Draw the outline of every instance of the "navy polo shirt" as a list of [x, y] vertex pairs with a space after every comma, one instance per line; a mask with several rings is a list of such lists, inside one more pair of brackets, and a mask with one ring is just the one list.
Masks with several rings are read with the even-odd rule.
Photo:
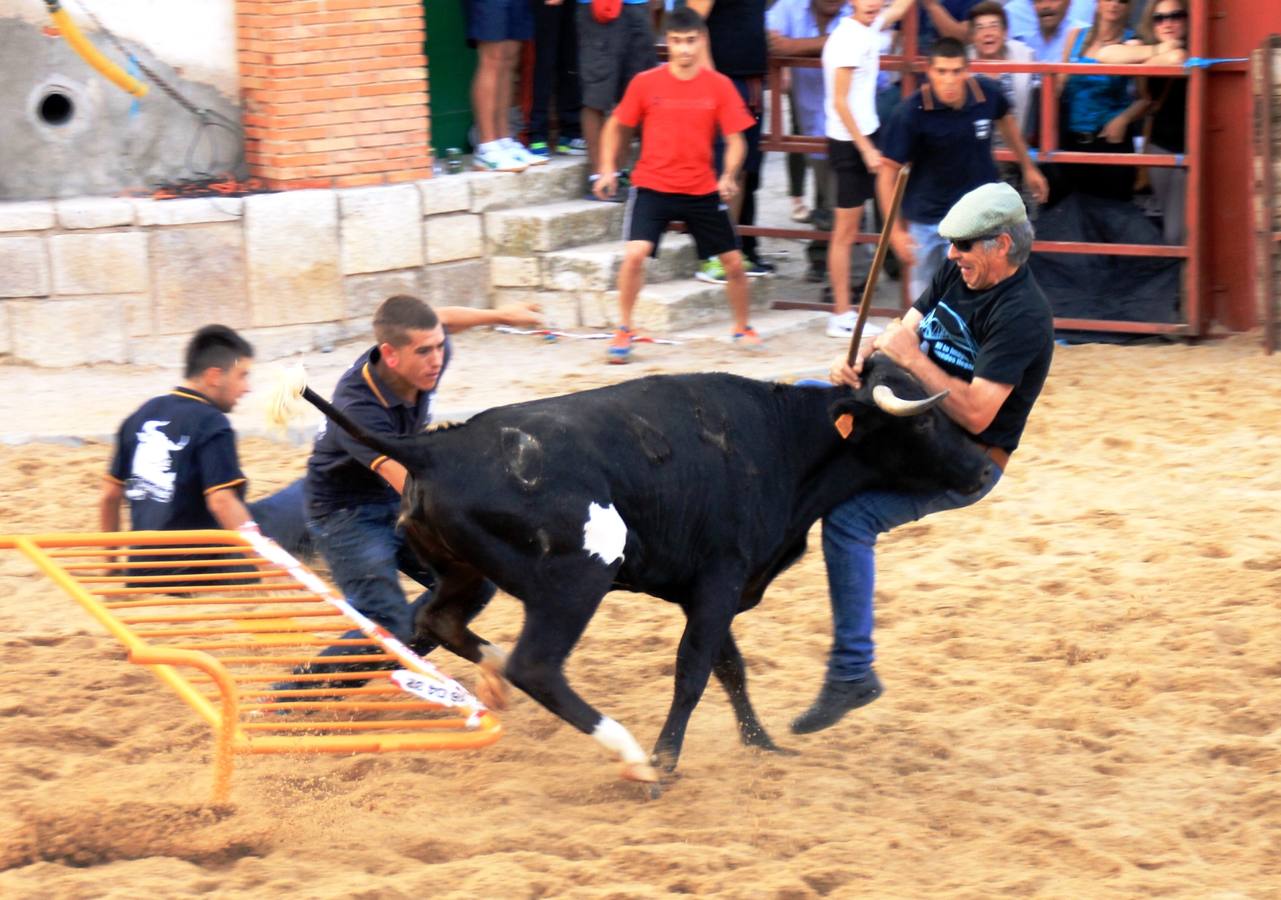
[[[351, 507], [375, 504], [391, 504], [399, 501], [399, 494], [376, 471], [389, 458], [361, 444], [340, 427], [326, 420], [316, 438], [308, 465], [305, 487], [309, 516], [317, 518]], [[364, 353], [339, 379], [332, 401], [334, 406], [372, 434], [406, 436], [422, 433], [430, 422], [435, 390], [419, 392], [416, 404], [405, 403], [378, 375], [376, 365], [380, 357], [376, 346]], [[452, 353], [451, 341], [446, 337], [443, 367], [448, 366]]]
[[901, 209], [905, 219], [914, 223], [932, 224], [940, 222], [959, 198], [980, 185], [999, 180], [992, 154], [992, 136], [997, 122], [1010, 111], [1010, 104], [997, 82], [983, 76], [971, 76], [967, 81], [964, 105], [958, 109], [937, 101], [928, 83], [899, 105], [883, 130], [882, 153], [893, 162], [912, 165]]
[[226, 415], [205, 396], [183, 385], [148, 401], [124, 421], [117, 434], [115, 454], [107, 477], [124, 486], [124, 494], [130, 505], [132, 530], [181, 530], [221, 528], [207, 508], [206, 495], [221, 489], [234, 489], [242, 500], [248, 483], [239, 466], [234, 432]]

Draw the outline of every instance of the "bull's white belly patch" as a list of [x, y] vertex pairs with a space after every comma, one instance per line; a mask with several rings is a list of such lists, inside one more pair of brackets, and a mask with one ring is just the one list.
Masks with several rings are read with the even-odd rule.
[[593, 502], [589, 504], [587, 517], [584, 527], [583, 548], [589, 555], [599, 557], [607, 566], [622, 559], [626, 540], [627, 528], [621, 517], [612, 505], [602, 506]]

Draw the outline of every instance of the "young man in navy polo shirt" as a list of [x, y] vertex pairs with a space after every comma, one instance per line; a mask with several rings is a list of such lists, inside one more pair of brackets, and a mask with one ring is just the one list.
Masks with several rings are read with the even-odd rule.
[[946, 258], [949, 243], [938, 235], [937, 225], [961, 197], [978, 186], [999, 180], [992, 152], [992, 133], [995, 126], [1020, 164], [1025, 184], [1040, 203], [1048, 197], [1048, 183], [1031, 159], [1011, 107], [998, 82], [983, 76], [969, 76], [965, 46], [953, 38], [942, 38], [930, 48], [927, 83], [898, 106], [883, 134], [876, 189], [882, 209], [889, 209], [899, 169], [910, 163], [911, 169], [901, 211], [891, 235], [891, 244], [899, 261], [912, 266], [909, 288], [913, 301], [923, 293]]
[[[246, 506], [247, 480], [239, 465], [234, 431], [227, 415], [248, 390], [253, 353], [250, 343], [229, 327], [211, 324], [200, 329], [188, 343], [185, 354], [184, 382], [169, 392], [148, 401], [123, 422], [117, 435], [115, 452], [100, 500], [101, 531], [120, 531], [122, 501], [129, 500], [131, 530], [165, 530], [238, 529], [250, 521], [292, 554], [310, 553], [304, 525], [301, 480], [263, 500]], [[183, 568], [149, 571], [145, 574], [196, 573], [197, 569]]]
[[[429, 597], [427, 589], [410, 605], [399, 584], [400, 571], [430, 590], [435, 578], [408, 546], [397, 521], [407, 472], [399, 463], [360, 444], [342, 429], [331, 425], [318, 433], [308, 465], [306, 488], [309, 532], [330, 567], [332, 578], [353, 606], [407, 644], [413, 639], [415, 611]], [[385, 300], [376, 310], [373, 322], [376, 345], [365, 351], [341, 377], [334, 392], [333, 404], [369, 432], [383, 435], [412, 435], [422, 433], [430, 423], [436, 387], [453, 354], [449, 335], [483, 324], [536, 325], [541, 321], [535, 304], [515, 304], [488, 310], [459, 307], [432, 308], [416, 297], [400, 295]], [[325, 655], [347, 652], [347, 648], [330, 648]], [[414, 649], [423, 654], [433, 648], [419, 645]]]

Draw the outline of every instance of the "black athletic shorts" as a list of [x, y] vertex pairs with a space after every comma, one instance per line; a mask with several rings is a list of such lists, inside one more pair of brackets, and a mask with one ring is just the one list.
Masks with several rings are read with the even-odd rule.
[[[828, 137], [828, 157], [831, 170], [835, 173], [837, 186], [836, 207], [843, 209], [858, 208], [875, 195], [875, 175], [868, 170], [856, 145], [851, 141], [838, 141]], [[878, 132], [868, 136], [873, 144], [877, 144]]]
[[699, 258], [707, 259], [739, 248], [738, 236], [731, 222], [727, 206], [716, 193], [697, 195], [661, 192], [633, 186], [630, 191], [625, 210], [624, 235], [627, 241], [641, 240], [653, 243], [652, 256], [657, 256], [660, 241], [670, 222], [682, 221], [695, 241]]

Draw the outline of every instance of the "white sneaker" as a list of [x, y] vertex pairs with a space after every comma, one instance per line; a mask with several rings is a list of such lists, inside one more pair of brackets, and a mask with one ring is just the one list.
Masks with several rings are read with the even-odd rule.
[[834, 314], [829, 317], [825, 332], [828, 337], [850, 339], [853, 335], [857, 322], [857, 313], [852, 310], [842, 314]]
[[480, 171], [499, 172], [523, 172], [529, 165], [508, 152], [506, 148], [499, 142], [491, 142], [490, 144], [482, 145], [476, 148], [473, 159], [473, 168]]
[[499, 143], [510, 156], [522, 162], [527, 166], [545, 165], [549, 162], [548, 158], [531, 153], [523, 144], [510, 137], [500, 138]]

